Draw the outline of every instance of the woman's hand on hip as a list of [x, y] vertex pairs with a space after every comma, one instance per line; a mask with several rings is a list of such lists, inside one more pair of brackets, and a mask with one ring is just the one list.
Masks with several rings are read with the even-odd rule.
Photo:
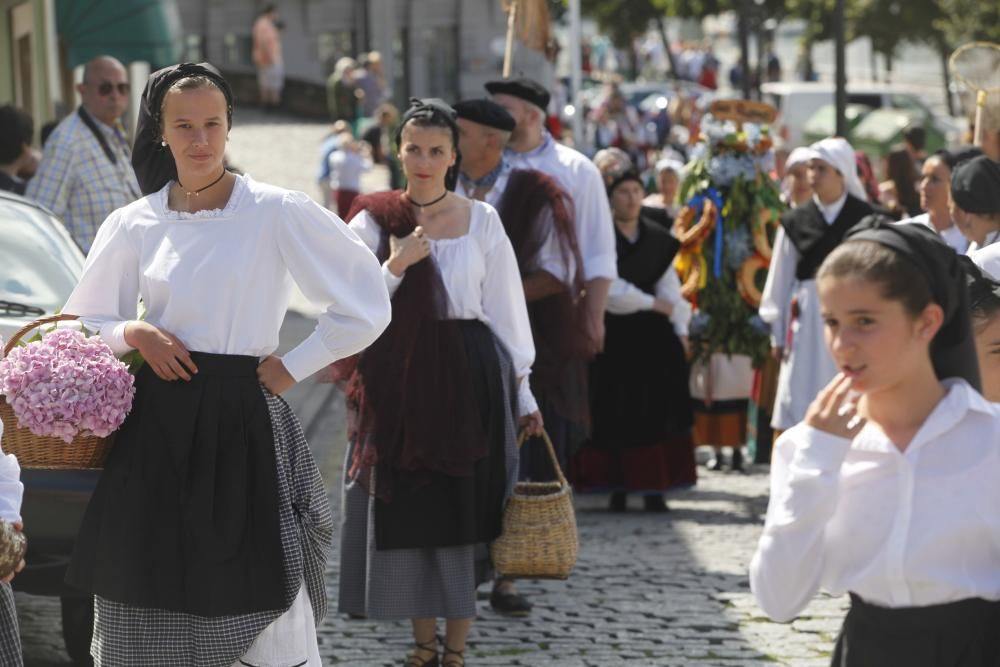
[[144, 321], [132, 321], [127, 324], [124, 333], [125, 339], [128, 344], [139, 351], [145, 361], [159, 378], [168, 381], [182, 379], [188, 382], [198, 370], [185, 346], [176, 336]]
[[[15, 576], [23, 570], [25, 566], [25, 561], [23, 557], [15, 568], [13, 572], [0, 580], [7, 584], [11, 583]], [[23, 523], [14, 521], [13, 526], [16, 531], [23, 534]]]
[[296, 384], [296, 380], [288, 371], [279, 357], [273, 355], [269, 355], [261, 361], [257, 368], [257, 376], [259, 381], [271, 394], [278, 395], [286, 391]]
[[544, 429], [544, 425], [542, 416], [540, 412], [536, 410], [535, 412], [520, 417], [519, 421], [519, 425], [521, 429], [527, 436], [532, 437], [541, 436]]
[[390, 272], [399, 277], [411, 266], [422, 260], [430, 254], [430, 241], [426, 238], [422, 226], [417, 226], [410, 235], [400, 238], [390, 235], [390, 255], [387, 265]]
[[816, 429], [844, 438], [853, 439], [864, 425], [865, 421], [857, 411], [857, 393], [851, 390], [851, 379], [839, 372], [836, 377], [820, 392], [807, 410], [805, 422]]

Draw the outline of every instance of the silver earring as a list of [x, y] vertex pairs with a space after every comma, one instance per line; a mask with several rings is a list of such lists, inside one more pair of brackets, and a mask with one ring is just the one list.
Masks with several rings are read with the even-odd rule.
[[168, 146], [167, 145], [167, 142], [164, 140], [161, 141], [161, 146], [164, 147]]

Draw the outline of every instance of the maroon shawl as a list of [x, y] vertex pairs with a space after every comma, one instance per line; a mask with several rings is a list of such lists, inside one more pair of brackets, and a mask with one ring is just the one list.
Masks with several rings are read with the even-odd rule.
[[[472, 476], [475, 462], [487, 455], [487, 442], [472, 391], [462, 332], [456, 320], [449, 319], [447, 293], [434, 258], [430, 256], [408, 268], [392, 299], [392, 320], [384, 332], [367, 350], [340, 367], [340, 376], [348, 379], [348, 400], [356, 415], [353, 431], [356, 441], [349, 475], [369, 491], [370, 469], [386, 470], [378, 475], [377, 496], [388, 501], [391, 497], [390, 481], [400, 472], [418, 478], [431, 472], [457, 477]], [[382, 229], [382, 239], [376, 254], [381, 262], [389, 257], [389, 234], [402, 239], [417, 227], [413, 209], [398, 190], [357, 197], [348, 216], [348, 221], [364, 209]]]
[[[535, 269], [537, 256], [550, 232], [556, 234], [564, 266], [575, 266], [575, 272], [563, 291], [528, 303], [528, 309], [536, 352], [536, 358], [532, 368], [532, 384], [554, 402], [555, 409], [565, 417], [584, 423], [589, 422], [589, 407], [586, 400], [585, 375], [583, 367], [578, 363], [590, 357], [582, 295], [584, 287], [583, 266], [572, 215], [572, 203], [565, 191], [550, 177], [539, 171], [515, 169], [511, 173], [503, 195], [498, 204], [498, 211], [514, 250], [522, 276]], [[553, 223], [551, 229], [540, 223], [547, 210]]]

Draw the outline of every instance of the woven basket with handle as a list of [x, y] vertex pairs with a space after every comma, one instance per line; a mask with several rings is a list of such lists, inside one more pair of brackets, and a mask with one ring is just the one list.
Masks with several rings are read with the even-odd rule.
[[[14, 454], [22, 468], [41, 469], [76, 469], [101, 468], [112, 445], [112, 437], [78, 436], [69, 444], [59, 438], [38, 436], [26, 428], [20, 428], [13, 410], [4, 397], [0, 396], [0, 417], [4, 425], [1, 447], [4, 452]], [[78, 319], [73, 315], [55, 315], [33, 321], [14, 334], [4, 347], [4, 357], [11, 351], [25, 334], [40, 326], [56, 322]]]
[[[547, 433], [543, 433], [543, 439], [557, 477], [554, 482], [518, 482], [504, 509], [501, 535], [491, 545], [492, 560], [498, 575], [510, 578], [567, 579], [576, 563], [578, 547], [577, 529], [571, 489], [558, 463], [554, 448]], [[523, 444], [525, 437], [523, 432], [518, 441], [519, 447]]]

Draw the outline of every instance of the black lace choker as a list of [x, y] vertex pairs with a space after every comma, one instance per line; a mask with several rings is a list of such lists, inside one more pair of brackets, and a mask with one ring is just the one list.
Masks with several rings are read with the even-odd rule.
[[407, 198], [410, 203], [415, 206], [422, 209], [433, 205], [443, 200], [448, 194], [447, 188], [442, 195], [435, 199], [429, 202], [425, 203], [420, 203], [413, 200], [411, 196], [407, 193]]
[[220, 176], [211, 183], [199, 189], [192, 191], [187, 191], [181, 182], [177, 180], [178, 185], [185, 191], [186, 196], [199, 196], [200, 193], [212, 187], [221, 181], [226, 174], [229, 172], [224, 168]]

